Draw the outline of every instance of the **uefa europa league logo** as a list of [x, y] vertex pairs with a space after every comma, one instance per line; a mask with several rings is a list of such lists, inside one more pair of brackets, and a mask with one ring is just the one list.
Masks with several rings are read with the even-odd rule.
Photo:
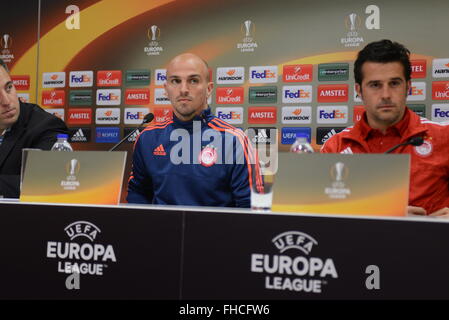
[[11, 44], [11, 38], [9, 34], [4, 34], [2, 38], [2, 44], [4, 49], [9, 49], [9, 48]]
[[357, 14], [353, 13], [352, 12], [349, 16], [349, 27], [351, 31], [354, 31], [355, 29], [355, 25], [357, 17]]
[[252, 24], [251, 20], [247, 20], [244, 22], [245, 30], [245, 35], [246, 37], [250, 37], [251, 36], [250, 31], [251, 33], [251, 24]]
[[66, 170], [67, 168], [67, 174], [68, 172], [69, 176], [75, 178], [74, 176], [77, 174], [80, 168], [79, 161], [76, 159], [71, 159], [67, 164]]
[[151, 37], [150, 36], [151, 40], [152, 41], [157, 41], [159, 37], [159, 33], [160, 31], [157, 25], [153, 25], [150, 27]]
[[339, 182], [343, 180], [343, 170], [345, 166], [344, 163], [340, 162], [338, 162], [334, 165], [335, 171], [335, 180]]

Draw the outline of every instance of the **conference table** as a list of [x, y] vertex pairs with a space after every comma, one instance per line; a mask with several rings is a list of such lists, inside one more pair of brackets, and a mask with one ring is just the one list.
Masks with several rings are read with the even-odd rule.
[[262, 213], [239, 209], [122, 204], [117, 206], [99, 205], [26, 203], [4, 199], [0, 201], [1, 226], [0, 299], [140, 299], [163, 300], [267, 300], [344, 299], [449, 299], [449, 221], [435, 218], [385, 217], [295, 213]]

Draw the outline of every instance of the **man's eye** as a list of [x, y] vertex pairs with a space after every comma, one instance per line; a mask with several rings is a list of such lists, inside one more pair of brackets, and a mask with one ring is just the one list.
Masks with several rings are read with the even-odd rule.
[[372, 88], [379, 88], [380, 86], [380, 84], [378, 83], [371, 83], [369, 86]]
[[391, 84], [391, 86], [396, 87], [400, 85], [400, 82], [398, 81], [392, 81]]
[[173, 84], [179, 84], [180, 82], [180, 80], [178, 79], [172, 79], [171, 82]]
[[199, 83], [199, 80], [198, 79], [192, 79], [189, 81], [193, 84], [195, 84]]
[[6, 86], [6, 91], [9, 92], [13, 89], [13, 84], [10, 84]]

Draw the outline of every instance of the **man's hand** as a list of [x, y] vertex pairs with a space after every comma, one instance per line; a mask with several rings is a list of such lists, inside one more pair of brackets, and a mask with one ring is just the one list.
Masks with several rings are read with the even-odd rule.
[[[407, 214], [410, 216], [426, 216], [426, 212], [427, 213], [425, 209], [421, 207], [412, 206], [408, 206], [407, 209]], [[444, 218], [449, 218], [449, 208], [445, 207], [438, 210], [428, 215], [429, 217]]]
[[449, 218], [449, 208], [447, 207], [440, 209], [434, 212], [429, 215], [430, 216], [438, 218]]
[[408, 206], [407, 209], [407, 215], [412, 216], [426, 216], [427, 213], [425, 209], [421, 207], [412, 206]]

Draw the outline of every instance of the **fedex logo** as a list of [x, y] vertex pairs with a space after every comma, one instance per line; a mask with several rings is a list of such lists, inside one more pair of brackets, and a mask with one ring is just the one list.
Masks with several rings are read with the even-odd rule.
[[71, 71], [69, 75], [69, 86], [72, 87], [89, 87], [93, 86], [93, 71]]
[[347, 123], [348, 119], [348, 107], [346, 106], [318, 106], [317, 111], [317, 123], [324, 123], [328, 124], [341, 123]]
[[278, 74], [278, 70], [277, 66], [251, 66], [249, 72], [249, 82], [252, 83], [275, 83], [277, 82]]
[[412, 82], [408, 93], [407, 101], [420, 101], [425, 100], [426, 94], [426, 83], [424, 82]]
[[216, 108], [216, 116], [220, 119], [225, 121], [231, 124], [242, 124], [243, 122], [243, 108], [241, 107], [236, 107], [232, 108]]
[[242, 104], [244, 101], [244, 89], [241, 87], [223, 87], [221, 88], [217, 88], [216, 91], [216, 103], [219, 104]]
[[347, 84], [344, 84], [340, 85], [319, 85], [318, 88], [318, 96], [317, 98], [318, 102], [344, 102], [348, 101], [348, 86]]
[[426, 76], [426, 60], [422, 59], [418, 59], [416, 60], [411, 60], [411, 66], [412, 70], [411, 77], [412, 79], [417, 78], [425, 78]]
[[172, 120], [173, 118], [173, 111], [171, 107], [155, 107], [153, 110], [155, 118], [155, 122], [159, 122], [158, 123], [167, 121], [168, 120]]
[[145, 105], [149, 103], [150, 101], [150, 93], [149, 89], [126, 89], [125, 94], [125, 104], [130, 105]]
[[11, 79], [13, 82], [14, 86], [16, 89], [17, 90], [29, 90], [30, 86], [30, 76], [28, 75], [11, 75]]
[[145, 116], [145, 115], [149, 113], [149, 108], [126, 108], [124, 112], [124, 123], [127, 124], [141, 124]]
[[308, 85], [306, 86], [283, 86], [282, 102], [285, 103], [308, 103], [312, 102], [312, 86]]
[[68, 112], [68, 124], [91, 124], [92, 118], [92, 109], [88, 108], [78, 108], [74, 109], [69, 109]]
[[120, 105], [121, 99], [121, 90], [119, 89], [98, 89], [96, 93], [96, 104], [99, 105]]
[[449, 100], [449, 81], [437, 81], [432, 83], [432, 99], [435, 100]]
[[163, 85], [165, 83], [166, 79], [166, 69], [156, 69], [155, 72], [155, 85]]
[[432, 107], [432, 121], [442, 122], [443, 121], [448, 121], [449, 119], [449, 104], [433, 104]]
[[47, 106], [63, 106], [65, 103], [65, 91], [63, 90], [48, 90], [42, 92], [42, 105]]
[[308, 82], [312, 81], [313, 65], [311, 64], [299, 64], [297, 65], [284, 65], [283, 70], [283, 81], [286, 82]]
[[97, 72], [97, 86], [110, 87], [117, 87], [122, 85], [122, 71], [120, 70], [102, 70]]

